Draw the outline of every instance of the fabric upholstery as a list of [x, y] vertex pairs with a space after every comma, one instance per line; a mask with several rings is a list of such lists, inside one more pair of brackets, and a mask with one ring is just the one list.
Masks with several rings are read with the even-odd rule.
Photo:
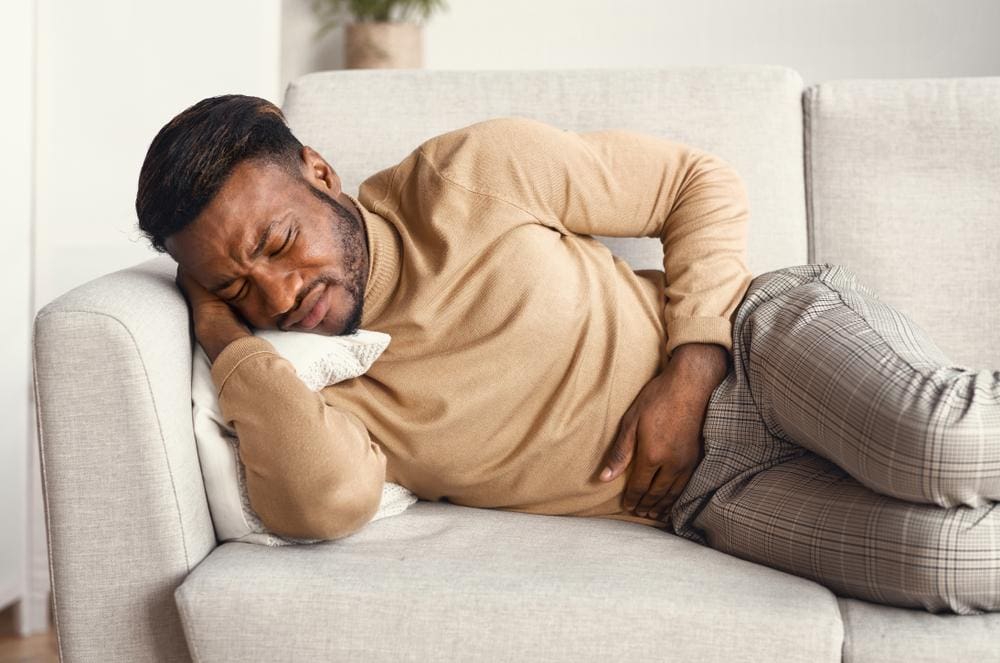
[[[755, 273], [806, 261], [806, 237], [802, 159], [801, 79], [795, 71], [779, 67], [750, 66], [625, 70], [507, 71], [344, 71], [311, 73], [290, 84], [283, 107], [295, 135], [324, 155], [342, 179], [345, 190], [353, 194], [363, 179], [398, 162], [427, 138], [485, 119], [503, 116], [530, 117], [574, 132], [618, 128], [642, 131], [693, 145], [718, 155], [735, 167], [745, 181], [750, 201], [749, 268]], [[652, 238], [631, 239], [598, 237], [635, 269], [662, 269], [662, 245]]]
[[[35, 385], [56, 619], [61, 655], [65, 661], [158, 661], [282, 659], [369, 650], [374, 660], [516, 651], [531, 640], [554, 660], [661, 658], [712, 660], [837, 660], [858, 661], [997, 660], [997, 615], [942, 616], [842, 599], [843, 622], [829, 591], [808, 581], [758, 566], [636, 524], [483, 511], [423, 502], [343, 541], [275, 549], [236, 543], [216, 548], [190, 423], [190, 340], [185, 305], [172, 283], [174, 266], [166, 257], [99, 279], [63, 296], [39, 313], [34, 337]], [[996, 79], [921, 81], [843, 81], [813, 87], [806, 96], [810, 220], [815, 241], [807, 257], [800, 77], [786, 68], [711, 68], [634, 71], [497, 72], [353, 71], [307, 75], [291, 86], [284, 106], [296, 132], [328, 158], [353, 194], [362, 179], [402, 158], [423, 139], [464, 124], [499, 115], [524, 115], [579, 131], [613, 126], [642, 130], [698, 145], [729, 160], [745, 178], [751, 199], [750, 268], [756, 273], [813, 260], [845, 264], [924, 327], [955, 361], [997, 365], [996, 233], [988, 233], [997, 217], [998, 95]], [[661, 249], [655, 239], [601, 240], [637, 268], [658, 268]], [[588, 646], [582, 653], [554, 648], [559, 641]]]
[[272, 548], [229, 542], [216, 549], [175, 592], [193, 654], [198, 662], [249, 660], [467, 661], [494, 660], [596, 661], [659, 660], [738, 661], [838, 661], [843, 636], [835, 597], [817, 584], [733, 558], [640, 524], [582, 518], [532, 515], [421, 501], [401, 515], [377, 521], [351, 537], [311, 546]]
[[171, 592], [216, 544], [192, 433], [190, 390], [191, 347], [186, 306], [173, 281], [174, 263], [165, 256], [100, 278], [68, 293], [39, 311], [34, 330], [34, 364], [40, 450], [56, 623], [61, 655], [65, 661], [186, 661], [188, 656]]
[[824, 83], [807, 90], [805, 98], [809, 204], [813, 243], [810, 261], [840, 264], [852, 269], [888, 303], [903, 311], [921, 325], [954, 362], [974, 368], [999, 370], [1000, 360], [1000, 272], [997, 268], [1000, 240], [1000, 77], [890, 81], [858, 80]]
[[980, 663], [1000, 663], [1000, 612], [970, 617], [954, 615], [935, 615], [922, 610], [909, 610], [884, 606], [853, 599], [839, 599], [845, 630], [843, 653], [843, 663], [937, 663], [947, 661], [964, 661]]

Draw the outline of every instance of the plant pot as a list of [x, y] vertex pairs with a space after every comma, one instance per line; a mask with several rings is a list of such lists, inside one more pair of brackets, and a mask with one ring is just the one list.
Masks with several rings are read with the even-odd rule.
[[346, 25], [345, 44], [345, 68], [351, 69], [391, 68], [395, 69], [420, 68], [422, 64], [422, 33], [420, 24], [401, 22], [358, 22]]

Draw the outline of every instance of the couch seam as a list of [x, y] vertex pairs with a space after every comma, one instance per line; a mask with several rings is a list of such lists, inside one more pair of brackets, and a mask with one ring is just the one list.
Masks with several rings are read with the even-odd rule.
[[143, 370], [143, 375], [146, 381], [147, 388], [157, 421], [157, 427], [164, 459], [170, 479], [171, 489], [174, 499], [184, 556], [186, 572], [190, 574], [191, 568], [190, 557], [187, 544], [187, 538], [177, 494], [176, 482], [166, 447], [159, 410], [152, 390], [146, 363], [134, 335], [127, 325], [118, 317], [105, 312], [86, 310], [61, 310], [38, 315], [36, 319], [36, 326], [39, 321], [51, 316], [61, 314], [87, 314], [104, 317], [116, 322], [125, 330], [133, 344]]
[[183, 632], [190, 648], [193, 661], [197, 663], [203, 660], [198, 649], [197, 642], [197, 637], [195, 633], [195, 623], [187, 608], [187, 605], [183, 599], [178, 599], [177, 592], [181, 589], [180, 585], [173, 593], [174, 602], [179, 614]]
[[[60, 661], [65, 659], [65, 654], [63, 650], [63, 640], [60, 634], [59, 623], [59, 600], [56, 589], [55, 578], [54, 554], [51, 537], [51, 524], [50, 506], [47, 491], [42, 489], [44, 515], [46, 523], [46, 536], [47, 556], [50, 578], [50, 588], [52, 604], [52, 615], [56, 633], [57, 651]], [[37, 440], [39, 455], [39, 470], [43, 487], [48, 485], [44, 459], [45, 455], [42, 451], [43, 443], [43, 437], [41, 411], [37, 379], [36, 381], [37, 350], [34, 325], [32, 335], [32, 390], [34, 398], [34, 405]]]
[[813, 163], [812, 136], [813, 113], [815, 112], [815, 103], [817, 86], [811, 86], [805, 90], [803, 97], [803, 145], [804, 155], [803, 164], [805, 184], [805, 195], [807, 238], [807, 262], [812, 263], [816, 260], [815, 231], [815, 212], [813, 200], [813, 188], [812, 179], [814, 171]]
[[842, 626], [841, 660], [847, 663], [849, 663], [848, 653], [853, 643], [848, 641], [852, 638], [848, 626], [848, 619], [844, 608], [844, 604], [840, 597], [835, 597], [838, 613]]

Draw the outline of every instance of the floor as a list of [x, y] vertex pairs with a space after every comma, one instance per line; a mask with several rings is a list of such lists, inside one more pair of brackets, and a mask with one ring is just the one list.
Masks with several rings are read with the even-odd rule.
[[0, 612], [0, 663], [59, 663], [56, 635], [53, 630], [23, 638], [17, 635], [14, 617], [15, 608], [12, 606]]

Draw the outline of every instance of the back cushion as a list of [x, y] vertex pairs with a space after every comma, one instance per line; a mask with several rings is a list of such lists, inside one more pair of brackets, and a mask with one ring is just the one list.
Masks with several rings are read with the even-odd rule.
[[846, 265], [882, 297], [922, 326], [955, 363], [974, 368], [1000, 369], [1000, 78], [883, 81], [863, 80], [826, 83], [808, 89], [805, 96], [810, 217], [813, 237], [812, 261]]
[[[485, 119], [504, 116], [530, 117], [568, 130], [632, 129], [672, 139], [715, 153], [732, 164], [746, 181], [751, 205], [749, 267], [756, 273], [805, 261], [807, 248], [802, 159], [801, 78], [793, 71], [778, 67], [703, 67], [653, 70], [478, 71], [354, 70], [308, 74], [289, 86], [283, 108], [299, 140], [316, 148], [339, 173], [346, 190], [353, 193], [366, 177], [398, 162], [427, 138]], [[635, 269], [662, 269], [662, 248], [657, 238], [599, 238]]]

